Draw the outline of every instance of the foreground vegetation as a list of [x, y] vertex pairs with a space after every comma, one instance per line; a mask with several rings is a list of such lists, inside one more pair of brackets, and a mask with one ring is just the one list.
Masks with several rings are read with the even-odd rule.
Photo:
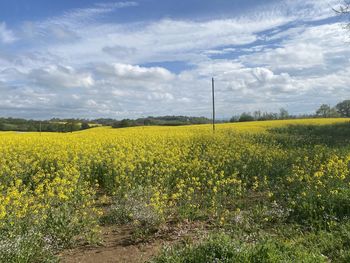
[[142, 127], [117, 130], [103, 127], [68, 134], [48, 133], [34, 133], [18, 134], [11, 132], [0, 133], [0, 262], [37, 262], [57, 260], [55, 253], [61, 249], [84, 243], [99, 243], [99, 224], [129, 224], [135, 228], [135, 238], [143, 240], [164, 229], [164, 225], [176, 222], [200, 221], [210, 226], [206, 237], [198, 237], [172, 248], [167, 248], [153, 261], [158, 262], [255, 262], [294, 262], [302, 259], [306, 262], [348, 262], [350, 246], [350, 180], [349, 173], [350, 151], [349, 140], [350, 124], [348, 119], [316, 119], [226, 124], [219, 125], [214, 135], [209, 125], [181, 127]]

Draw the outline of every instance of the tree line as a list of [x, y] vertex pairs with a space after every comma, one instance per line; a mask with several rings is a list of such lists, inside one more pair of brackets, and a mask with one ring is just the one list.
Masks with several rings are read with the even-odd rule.
[[76, 131], [90, 128], [90, 124], [86, 122], [82, 122], [74, 119], [66, 120], [55, 119], [42, 121], [38, 120], [30, 120], [18, 118], [0, 118], [0, 131], [8, 131], [31, 132], [41, 132], [39, 131], [46, 132], [72, 132]]
[[[154, 117], [150, 116], [145, 118], [116, 120], [111, 118], [102, 118], [90, 120], [86, 119], [64, 119], [54, 118], [50, 120], [46, 120], [42, 121], [38, 120], [29, 120], [17, 118], [0, 118], [0, 131], [11, 131], [28, 132], [32, 131], [37, 132], [72, 132], [98, 126], [110, 126], [114, 128], [121, 128], [137, 126], [171, 126], [188, 125], [207, 124], [211, 123], [211, 119], [204, 117], [174, 116], [168, 116]], [[218, 122], [241, 122], [254, 121], [275, 120], [305, 118], [327, 118], [350, 117], [350, 100], [345, 100], [332, 107], [326, 104], [323, 104], [318, 108], [314, 114], [294, 115], [289, 114], [287, 110], [282, 107], [277, 113], [271, 112], [263, 112], [259, 110], [252, 113], [248, 112], [244, 112], [240, 115], [234, 116], [229, 120], [222, 120]]]
[[102, 118], [90, 120], [86, 119], [63, 119], [55, 118], [48, 120], [41, 121], [39, 120], [30, 120], [18, 118], [0, 118], [0, 131], [8, 131], [31, 132], [72, 132], [86, 129], [98, 126], [111, 126], [114, 128], [120, 128], [138, 126], [174, 126], [185, 125], [206, 124], [211, 122], [210, 119], [203, 117], [173, 116], [151, 117], [133, 119], [127, 119], [117, 120], [109, 118]]
[[151, 117], [143, 118], [139, 118], [135, 120], [131, 119], [124, 119], [120, 121], [115, 121], [111, 126], [114, 128], [120, 128], [136, 126], [173, 126], [188, 125], [207, 124], [211, 122], [211, 120], [205, 117], [200, 117], [178, 116], [171, 116], [153, 117], [149, 116]]
[[278, 120], [288, 119], [307, 118], [331, 118], [350, 117], [350, 100], [345, 100], [332, 107], [326, 104], [323, 104], [317, 109], [315, 113], [311, 114], [293, 115], [289, 114], [287, 110], [282, 107], [278, 113], [270, 112], [262, 112], [259, 110], [252, 113], [248, 112], [244, 112], [240, 115], [234, 116], [230, 119], [230, 122], [240, 122], [255, 121]]
[[240, 115], [234, 116], [230, 119], [230, 122], [239, 122], [258, 121], [275, 120], [282, 119], [286, 119], [294, 117], [290, 115], [286, 109], [282, 108], [281, 108], [279, 112], [280, 113], [268, 112], [263, 112], [259, 110], [252, 113], [248, 112], [244, 112]]

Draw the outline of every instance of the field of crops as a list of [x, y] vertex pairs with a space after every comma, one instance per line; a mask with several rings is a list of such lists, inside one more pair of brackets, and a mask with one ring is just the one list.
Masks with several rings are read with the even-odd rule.
[[0, 262], [52, 262], [57, 260], [56, 253], [65, 248], [84, 243], [101, 243], [99, 232], [101, 224], [128, 224], [136, 227], [135, 236], [145, 239], [172, 222], [202, 222], [219, 235], [208, 232], [208, 237], [201, 241], [165, 250], [153, 261], [158, 262], [255, 262], [302, 262], [350, 262], [350, 225], [348, 221], [350, 214], [350, 125], [348, 119], [314, 119], [227, 124], [220, 124], [213, 135], [210, 125], [175, 127], [144, 127], [120, 129], [101, 127], [73, 133], [0, 133]]

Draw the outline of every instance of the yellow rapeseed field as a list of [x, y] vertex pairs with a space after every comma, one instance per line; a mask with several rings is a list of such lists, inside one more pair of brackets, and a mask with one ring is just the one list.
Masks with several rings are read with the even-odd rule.
[[[93, 241], [98, 235], [99, 220], [106, 214], [95, 204], [102, 197], [112, 201], [112, 209], [127, 209], [126, 220], [141, 222], [144, 218], [131, 208], [126, 208], [127, 201], [134, 200], [160, 222], [166, 222], [169, 218], [190, 219], [204, 218], [219, 225], [231, 224], [231, 219], [251, 205], [248, 200], [252, 195], [278, 205], [296, 221], [301, 223], [330, 225], [335, 221], [350, 215], [350, 207], [348, 200], [350, 189], [349, 170], [350, 152], [332, 139], [333, 133], [326, 127], [335, 126], [341, 142], [343, 128], [341, 124], [348, 123], [348, 119], [307, 119], [303, 120], [270, 121], [228, 124], [219, 124], [214, 135], [209, 125], [174, 127], [140, 127], [121, 129], [102, 127], [71, 133], [28, 133], [6, 132], [0, 133], [0, 245], [0, 261], [12, 259], [16, 262], [22, 262], [31, 257], [48, 257], [46, 253], [68, 246], [79, 240]], [[309, 124], [321, 127], [311, 131]], [[302, 127], [307, 136], [294, 127]], [[36, 249], [27, 249], [35, 241]], [[271, 216], [265, 215], [263, 220], [272, 220]], [[289, 125], [293, 125], [291, 129], [283, 130]]]

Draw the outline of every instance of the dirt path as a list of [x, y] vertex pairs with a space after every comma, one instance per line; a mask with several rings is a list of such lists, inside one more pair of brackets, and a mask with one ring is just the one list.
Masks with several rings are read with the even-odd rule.
[[102, 236], [103, 244], [100, 246], [83, 246], [64, 251], [59, 255], [62, 263], [113, 263], [117, 262], [138, 263], [145, 262], [158, 254], [165, 245], [173, 245], [181, 240], [187, 239], [190, 240], [197, 240], [197, 238], [208, 232], [208, 226], [204, 223], [192, 223], [194, 222], [177, 225], [173, 225], [166, 228], [148, 242], [134, 243], [132, 237], [132, 228], [129, 226], [110, 226], [102, 228]]
[[134, 263], [145, 262], [158, 253], [163, 246], [169, 242], [162, 240], [157, 240], [147, 243], [133, 244], [131, 241], [131, 229], [127, 227], [118, 227], [106, 227], [102, 229], [102, 233], [103, 245], [96, 247], [83, 246], [68, 250], [67, 250], [60, 254], [61, 262], [66, 263], [97, 263], [101, 262], [106, 263], [123, 262]]

